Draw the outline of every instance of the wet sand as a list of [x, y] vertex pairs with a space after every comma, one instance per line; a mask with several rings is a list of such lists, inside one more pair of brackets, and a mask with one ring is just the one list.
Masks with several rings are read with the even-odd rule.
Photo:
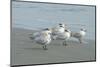
[[53, 63], [65, 62], [69, 62], [84, 61], [91, 61], [95, 60], [95, 41], [93, 40], [85, 40], [86, 43], [82, 44], [81, 45], [78, 41], [70, 40], [68, 41], [68, 45], [66, 47], [62, 45], [62, 41], [58, 40], [51, 41], [53, 42], [49, 44], [51, 45], [48, 45], [48, 50], [43, 50], [41, 45], [37, 44], [36, 43], [31, 41], [29, 38], [29, 34], [35, 31], [23, 29], [17, 28], [12, 28], [11, 45], [11, 65], [20, 65], [35, 64]]

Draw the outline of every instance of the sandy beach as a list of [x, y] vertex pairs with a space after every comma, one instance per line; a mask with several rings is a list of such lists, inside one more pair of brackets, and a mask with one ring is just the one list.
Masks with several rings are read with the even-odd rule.
[[23, 29], [19, 28], [12, 28], [11, 39], [11, 65], [20, 65], [33, 64], [37, 64], [52, 63], [67, 62], [85, 61], [91, 61], [95, 60], [95, 41], [93, 40], [84, 40], [87, 42], [83, 44], [81, 44], [77, 41], [71, 40], [68, 41], [68, 45], [66, 47], [62, 45], [62, 41], [58, 40], [51, 41], [53, 42], [49, 44], [51, 45], [48, 45], [48, 50], [43, 50], [41, 45], [37, 44], [36, 43], [31, 41], [29, 38], [29, 34], [33, 32], [34, 34], [34, 31], [30, 30]]

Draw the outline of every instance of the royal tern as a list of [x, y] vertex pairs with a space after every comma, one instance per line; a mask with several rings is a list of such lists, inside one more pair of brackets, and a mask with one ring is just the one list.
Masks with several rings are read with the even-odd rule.
[[47, 46], [51, 41], [51, 33], [50, 29], [46, 28], [48, 29], [44, 29], [43, 31], [37, 32], [33, 34], [32, 35], [30, 38], [30, 39], [35, 41], [37, 43], [43, 45], [43, 49], [46, 50], [47, 50]]
[[82, 28], [81, 28], [79, 32], [71, 32], [71, 37], [73, 37], [79, 40], [80, 43], [83, 43], [83, 39], [86, 34], [86, 29]]
[[55, 27], [51, 28], [53, 38], [54, 40], [57, 36], [57, 35], [65, 32], [66, 25], [62, 23], [59, 24]]
[[65, 45], [66, 47], [68, 39], [71, 37], [71, 33], [70, 30], [67, 29], [62, 33], [57, 34], [57, 35], [55, 39], [58, 40], [63, 40], [63, 45]]

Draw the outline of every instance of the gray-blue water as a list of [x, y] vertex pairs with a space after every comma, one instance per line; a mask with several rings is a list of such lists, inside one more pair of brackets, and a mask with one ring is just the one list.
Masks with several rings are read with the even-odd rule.
[[50, 27], [56, 26], [59, 23], [66, 23], [71, 30], [75, 31], [79, 31], [79, 30], [82, 26], [80, 25], [86, 25], [84, 26], [87, 30], [87, 33], [86, 38], [89, 39], [95, 39], [95, 7], [91, 6], [84, 6], [68, 5], [52, 4], [40, 3], [36, 3], [20, 2], [12, 2], [12, 27], [22, 28], [29, 29], [40, 29]]

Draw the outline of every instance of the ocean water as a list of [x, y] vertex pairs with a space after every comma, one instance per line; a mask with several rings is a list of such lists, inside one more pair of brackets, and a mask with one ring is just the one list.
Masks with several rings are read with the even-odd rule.
[[87, 39], [91, 39], [95, 40], [95, 7], [93, 6], [82, 6], [72, 5], [68, 5], [52, 4], [40, 3], [36, 3], [20, 2], [14, 2], [16, 1], [12, 2], [12, 27], [22, 28], [29, 29], [41, 29], [55, 26], [59, 23], [64, 23], [68, 25], [69, 29], [71, 29], [73, 31], [79, 31], [81, 27], [82, 28], [83, 27], [87, 29], [87, 33], [85, 38]]

